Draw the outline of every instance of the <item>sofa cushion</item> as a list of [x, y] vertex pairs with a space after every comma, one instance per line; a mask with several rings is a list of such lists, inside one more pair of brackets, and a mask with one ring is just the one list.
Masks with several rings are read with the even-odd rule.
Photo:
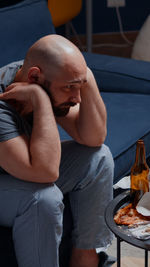
[[52, 22], [50, 13], [47, 7], [47, 0], [25, 0], [11, 6], [0, 8], [0, 34], [1, 32], [0, 50], [1, 58], [0, 63], [0, 67], [5, 65], [11, 62], [23, 59], [29, 47], [37, 40], [41, 37], [48, 34], [55, 32]]
[[131, 59], [109, 56], [105, 55], [101, 55], [89, 53], [83, 53], [87, 63], [92, 70], [94, 74], [97, 81], [99, 87], [101, 91], [110, 92], [122, 92], [145, 94], [150, 93], [150, 77], [149, 72], [150, 66], [150, 62], [140, 61]]
[[135, 159], [136, 143], [138, 139], [142, 138], [144, 141], [146, 149], [146, 157], [150, 157], [150, 148], [149, 144], [150, 136], [150, 123], [149, 119], [150, 109], [150, 95], [133, 94], [125, 93], [104, 93], [103, 91], [102, 96], [106, 105], [108, 115], [108, 125], [107, 136], [105, 142], [110, 148], [112, 152], [115, 163], [115, 167], [114, 182], [116, 182], [122, 177], [129, 174], [131, 167], [133, 164]]

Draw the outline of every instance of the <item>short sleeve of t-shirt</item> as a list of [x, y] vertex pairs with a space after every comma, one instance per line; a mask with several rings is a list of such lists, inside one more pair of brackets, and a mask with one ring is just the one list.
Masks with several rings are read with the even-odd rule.
[[22, 134], [23, 133], [25, 133], [25, 130], [24, 125], [22, 119], [16, 111], [8, 104], [3, 101], [0, 101], [0, 142], [9, 140]]
[[[0, 142], [5, 141], [18, 136], [24, 133], [29, 136], [29, 126], [28, 124], [11, 105], [4, 101], [0, 101]], [[23, 61], [16, 61], [18, 62], [13, 62], [1, 68], [0, 69], [0, 93], [4, 92], [5, 87], [6, 87], [11, 83], [13, 82], [15, 76], [17, 71], [23, 63]]]

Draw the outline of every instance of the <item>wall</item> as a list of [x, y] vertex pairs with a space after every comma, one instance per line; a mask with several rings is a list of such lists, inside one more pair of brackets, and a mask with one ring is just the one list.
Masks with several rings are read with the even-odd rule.
[[[122, 20], [123, 26], [124, 31], [136, 31], [140, 29], [146, 18], [150, 13], [150, 0], [125, 0], [126, 2], [126, 6], [124, 7], [119, 8]], [[93, 33], [115, 32], [118, 32], [119, 30], [118, 22], [115, 8], [107, 8], [107, 0], [93, 0]], [[73, 20], [73, 23], [76, 29], [79, 34], [84, 34], [86, 30], [85, 23], [85, 4], [86, 0], [83, 0], [83, 5], [81, 13]], [[61, 27], [56, 30], [59, 32], [63, 31], [63, 27]]]

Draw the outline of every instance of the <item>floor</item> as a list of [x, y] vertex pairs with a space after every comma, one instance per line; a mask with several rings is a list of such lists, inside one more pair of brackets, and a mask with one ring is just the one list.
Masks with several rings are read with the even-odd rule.
[[[137, 248], [126, 243], [127, 242], [122, 242], [121, 245], [121, 267], [144, 267], [144, 260], [145, 254], [143, 249]], [[116, 257], [117, 250], [116, 246], [117, 242], [115, 237], [114, 239], [111, 246], [109, 247], [107, 251], [108, 255], [110, 255]], [[111, 266], [113, 267], [117, 267], [117, 263], [116, 263]], [[149, 263], [148, 267], [150, 267], [150, 253], [149, 256]]]
[[[92, 52], [95, 53], [103, 54], [107, 55], [123, 57], [129, 58], [131, 57], [133, 45], [135, 41], [138, 34], [138, 32], [137, 31], [133, 31], [131, 32], [125, 32], [123, 35], [119, 33], [113, 33], [99, 34], [95, 34], [93, 35], [93, 39]], [[71, 38], [71, 41], [77, 45], [81, 51], [86, 51], [86, 40], [85, 36], [80, 35], [76, 35]]]

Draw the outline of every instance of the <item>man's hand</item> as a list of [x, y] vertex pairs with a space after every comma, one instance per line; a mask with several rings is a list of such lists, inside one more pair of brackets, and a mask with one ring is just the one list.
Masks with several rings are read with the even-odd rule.
[[17, 82], [15, 83], [13, 83], [6, 88], [4, 93], [0, 94], [0, 100], [3, 100], [7, 102], [11, 105], [22, 115], [29, 113], [33, 111], [33, 107], [34, 99], [35, 95], [40, 93], [43, 94], [47, 95], [44, 91], [40, 86], [36, 84], [33, 84]]

